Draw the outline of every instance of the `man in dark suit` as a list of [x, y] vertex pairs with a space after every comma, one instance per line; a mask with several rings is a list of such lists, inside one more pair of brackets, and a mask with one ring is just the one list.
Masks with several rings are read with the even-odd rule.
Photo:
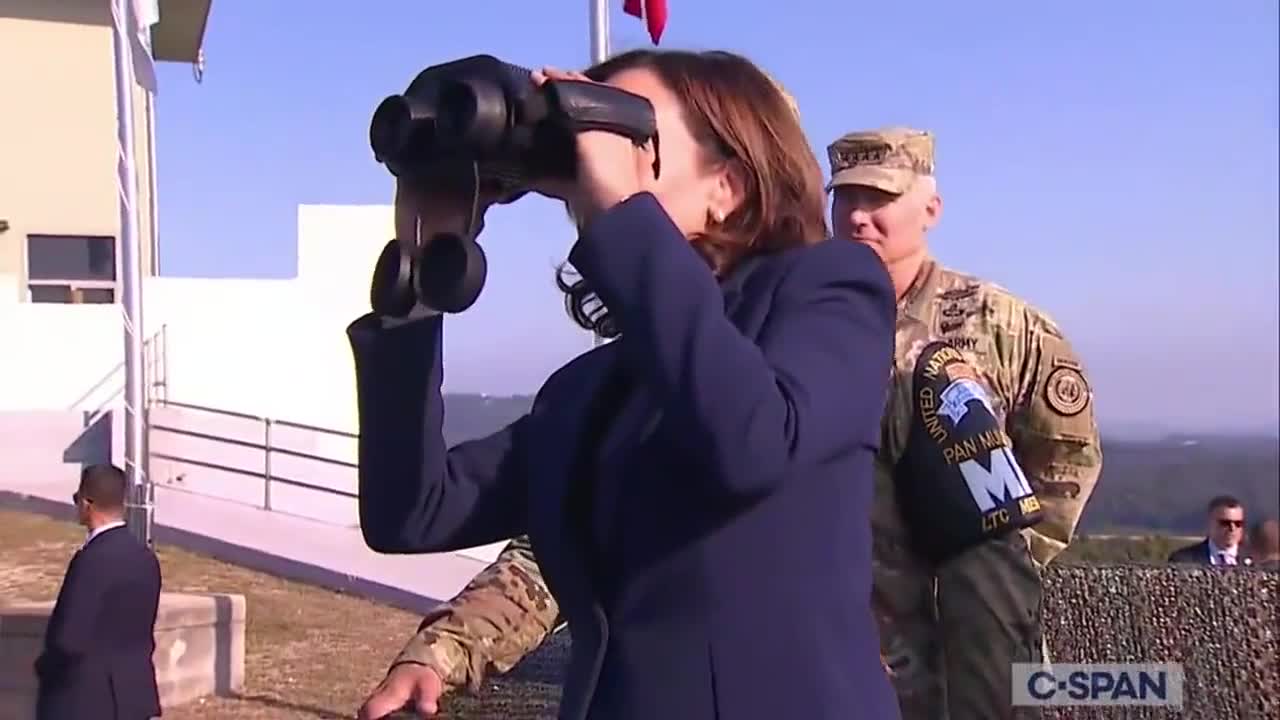
[[124, 472], [113, 465], [97, 465], [85, 468], [73, 500], [80, 523], [89, 531], [86, 541], [71, 560], [46, 631], [45, 648], [35, 665], [39, 682], [37, 720], [144, 720], [161, 715], [154, 665], [154, 628], [161, 586], [161, 572], [154, 553], [125, 529], [123, 515], [127, 484]]
[[1240, 501], [1231, 496], [1223, 495], [1212, 498], [1207, 507], [1207, 530], [1205, 540], [1176, 550], [1167, 558], [1170, 563], [1208, 564], [1218, 566], [1248, 565], [1252, 562], [1241, 549], [1245, 523], [1245, 511]]

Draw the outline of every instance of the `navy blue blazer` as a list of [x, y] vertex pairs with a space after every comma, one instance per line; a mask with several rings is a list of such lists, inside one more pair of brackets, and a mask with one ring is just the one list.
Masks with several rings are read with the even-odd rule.
[[[1202, 564], [1211, 566], [1212, 560], [1208, 538], [1194, 544], [1177, 549], [1171, 553], [1167, 560], [1168, 563]], [[1247, 562], [1252, 564], [1253, 560], [1248, 548], [1242, 547], [1238, 550], [1236, 558], [1237, 566], [1245, 566]]]
[[721, 285], [650, 194], [640, 194], [605, 212], [584, 229], [568, 258], [616, 317], [622, 337], [573, 360], [546, 380], [528, 414], [500, 432], [446, 449], [442, 436], [442, 321], [439, 315], [388, 328], [380, 317], [364, 316], [348, 328], [355, 360], [360, 427], [359, 502], [362, 532], [370, 548], [387, 554], [451, 551], [527, 534], [574, 639], [559, 714], [565, 720], [838, 719], [896, 720], [900, 712], [879, 658], [879, 639], [870, 606], [872, 469], [892, 361], [895, 305], [889, 276], [874, 252], [859, 244], [838, 240], [748, 261]]
[[144, 720], [161, 715], [154, 663], [154, 630], [161, 588], [161, 569], [154, 553], [124, 528], [110, 529], [93, 538], [72, 557], [46, 630], [44, 651], [35, 663], [38, 679], [37, 720]]
[[1177, 549], [1171, 553], [1167, 560], [1168, 563], [1211, 564], [1211, 560], [1208, 539], [1206, 539], [1194, 544], [1182, 547]]

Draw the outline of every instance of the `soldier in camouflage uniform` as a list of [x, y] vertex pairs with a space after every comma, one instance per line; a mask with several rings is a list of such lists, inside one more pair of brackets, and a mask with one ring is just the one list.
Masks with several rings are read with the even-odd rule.
[[[942, 213], [933, 173], [933, 139], [929, 133], [898, 128], [847, 134], [828, 147], [832, 170], [833, 226], [837, 236], [867, 243], [881, 253], [899, 294], [897, 358], [884, 425], [877, 475], [878, 507], [873, 516], [876, 603], [886, 669], [893, 678], [905, 720], [995, 720], [1011, 716], [1010, 662], [1035, 662], [1043, 656], [1040, 569], [1067, 546], [1102, 466], [1090, 388], [1081, 363], [1050, 318], [996, 285], [945, 268], [930, 256], [925, 238]], [[933, 340], [946, 340], [963, 354], [984, 385], [992, 410], [1012, 441], [1013, 452], [1041, 502], [1045, 519], [1034, 527], [976, 545], [938, 567], [916, 554], [894, 493], [894, 470], [906, 447], [912, 409], [911, 378], [917, 354]], [[542, 642], [557, 623], [558, 608], [545, 587], [527, 541], [516, 540], [454, 599], [426, 618], [370, 701], [392, 707], [412, 700], [427, 710], [441, 691], [459, 687], [477, 688], [487, 670], [507, 671]]]
[[[830, 145], [833, 228], [837, 236], [866, 242], [881, 252], [899, 295], [895, 373], [883, 431], [877, 494], [880, 506], [873, 516], [876, 608], [880, 616], [883, 652], [906, 718], [994, 719], [1011, 716], [1010, 663], [1039, 661], [1043, 654], [1040, 569], [1066, 548], [1101, 470], [1101, 454], [1090, 388], [1080, 361], [1056, 325], [1041, 312], [997, 285], [942, 267], [929, 253], [925, 236], [940, 218], [942, 205], [934, 177], [933, 139], [929, 133], [905, 128], [849, 133]], [[1013, 453], [1040, 501], [1045, 518], [1034, 527], [977, 545], [935, 568], [915, 554], [895, 498], [893, 469], [905, 450], [911, 416], [911, 377], [917, 355], [928, 342], [943, 339], [960, 351], [979, 376], [993, 411], [1012, 441]]]
[[424, 717], [435, 713], [440, 695], [462, 687], [476, 692], [488, 671], [506, 672], [535, 649], [558, 627], [559, 607], [546, 586], [527, 537], [520, 537], [509, 543], [492, 563], [480, 573], [456, 596], [424, 617], [416, 633], [393, 662], [390, 672], [359, 711], [361, 720], [375, 720], [410, 702]]

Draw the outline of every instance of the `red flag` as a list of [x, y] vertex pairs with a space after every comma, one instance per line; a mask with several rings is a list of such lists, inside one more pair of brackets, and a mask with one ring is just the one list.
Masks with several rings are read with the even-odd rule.
[[634, 17], [645, 19], [648, 30], [653, 43], [658, 45], [668, 17], [666, 0], [624, 0], [623, 7], [623, 12]]

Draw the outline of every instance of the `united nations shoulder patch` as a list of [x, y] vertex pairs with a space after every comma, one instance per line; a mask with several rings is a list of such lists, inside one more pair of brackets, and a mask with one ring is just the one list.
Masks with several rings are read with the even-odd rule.
[[898, 504], [915, 545], [924, 557], [939, 563], [980, 542], [1040, 522], [1044, 513], [1013, 452], [1010, 438], [1001, 425], [980, 376], [959, 351], [944, 340], [927, 343], [916, 360], [912, 378], [911, 400], [912, 404], [907, 443], [895, 469], [894, 486]]
[[1053, 410], [1064, 416], [1074, 416], [1083, 411], [1089, 404], [1090, 393], [1086, 380], [1077, 368], [1066, 365], [1060, 365], [1048, 375], [1045, 390], [1047, 402]]

